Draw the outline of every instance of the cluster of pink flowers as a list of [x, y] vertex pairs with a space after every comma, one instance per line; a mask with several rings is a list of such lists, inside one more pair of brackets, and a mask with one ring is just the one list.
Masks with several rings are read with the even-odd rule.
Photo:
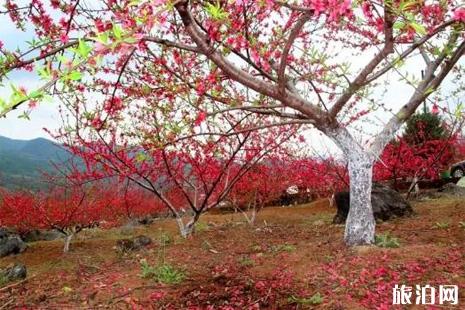
[[465, 8], [459, 8], [454, 11], [454, 15], [453, 16], [456, 21], [459, 21], [465, 23]]

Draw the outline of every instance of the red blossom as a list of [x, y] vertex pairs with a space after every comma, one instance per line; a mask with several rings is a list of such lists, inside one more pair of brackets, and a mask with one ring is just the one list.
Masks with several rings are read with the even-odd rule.
[[194, 124], [195, 126], [199, 126], [205, 121], [207, 117], [207, 113], [203, 111], [200, 111], [197, 115], [196, 120], [195, 118]]

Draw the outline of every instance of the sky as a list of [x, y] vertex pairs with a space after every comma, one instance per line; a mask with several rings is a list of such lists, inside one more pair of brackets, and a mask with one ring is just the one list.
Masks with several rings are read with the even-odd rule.
[[[39, 137], [51, 138], [43, 129], [45, 127], [53, 131], [59, 128], [60, 124], [60, 119], [58, 111], [58, 102], [44, 103], [34, 109], [30, 116], [31, 120], [19, 119], [18, 116], [22, 114], [24, 107], [8, 114], [6, 118], [0, 119], [0, 135], [17, 139], [33, 139]], [[16, 30], [7, 17], [0, 15], [0, 40], [9, 48], [18, 46], [22, 47], [32, 36], [30, 32], [23, 33]], [[412, 88], [404, 83], [398, 82], [398, 77], [391, 77], [389, 95], [384, 97], [385, 103], [396, 110], [405, 103], [412, 93]], [[23, 85], [30, 90], [35, 88], [42, 84], [33, 75], [23, 72], [17, 72], [9, 77], [16, 85]], [[330, 149], [335, 147], [318, 133], [312, 132], [308, 134], [307, 140], [312, 140], [316, 148], [323, 149], [327, 148]], [[420, 62], [410, 64], [406, 70], [411, 72], [419, 76], [422, 60], [419, 59]], [[387, 121], [391, 116], [387, 113], [383, 112], [384, 114], [375, 115], [377, 122], [382, 123]], [[350, 59], [355, 64], [361, 66], [370, 58], [360, 57], [357, 59]], [[9, 88], [6, 86], [0, 88], [0, 97], [4, 98], [9, 96]], [[443, 87], [446, 91], [454, 88], [450, 82], [446, 82]], [[368, 124], [368, 130], [374, 132], [378, 130], [374, 128], [370, 128]], [[345, 57], [342, 53], [340, 57]]]
[[[60, 123], [57, 108], [57, 104], [43, 103], [31, 113], [31, 120], [19, 119], [18, 116], [22, 114], [24, 108], [9, 113], [6, 118], [0, 118], [0, 135], [17, 139], [32, 139], [40, 137], [51, 138], [43, 129], [45, 127], [52, 129], [58, 128]], [[7, 17], [0, 15], [0, 39], [7, 48], [24, 47], [25, 42], [33, 38], [30, 32], [22, 32], [18, 31]], [[16, 72], [9, 77], [14, 84], [23, 85], [30, 90], [40, 85], [38, 80], [33, 76], [24, 72]], [[0, 88], [0, 98], [8, 98], [10, 93], [8, 81], [4, 81], [5, 86]], [[0, 5], [3, 10], [3, 1], [0, 0]]]

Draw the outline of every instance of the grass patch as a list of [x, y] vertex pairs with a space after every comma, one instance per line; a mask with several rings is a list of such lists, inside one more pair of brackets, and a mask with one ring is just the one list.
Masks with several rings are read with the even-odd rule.
[[159, 266], [150, 266], [146, 260], [141, 260], [141, 278], [152, 279], [163, 284], [179, 284], [184, 280], [186, 276], [184, 272], [167, 263], [165, 263]]
[[3, 287], [4, 286], [9, 282], [6, 276], [2, 273], [0, 273], [0, 287]]
[[286, 244], [275, 245], [271, 247], [271, 251], [276, 253], [279, 252], [293, 252], [296, 250], [296, 246], [295, 246], [291, 244], [285, 243]]
[[252, 245], [250, 248], [252, 252], [262, 252], [263, 250], [262, 246], [260, 245]]
[[450, 224], [447, 222], [437, 222], [434, 224], [434, 228], [439, 229], [445, 229], [449, 228]]
[[246, 256], [241, 256], [238, 260], [238, 264], [244, 267], [250, 267], [255, 265], [255, 262], [250, 257]]
[[384, 234], [376, 235], [375, 238], [375, 245], [379, 246], [377, 247], [390, 248], [398, 248], [400, 245], [399, 239], [393, 236], [392, 236], [388, 233]]
[[198, 232], [202, 232], [208, 230], [208, 228], [209, 228], [207, 223], [199, 221], [200, 222], [195, 223], [195, 231]]
[[288, 298], [288, 302], [293, 304], [304, 305], [318, 305], [322, 303], [323, 302], [323, 298], [319, 292], [318, 292], [309, 298], [299, 297], [297, 297], [293, 295]]
[[208, 251], [208, 250], [212, 249], [212, 245], [211, 244], [208, 240], [203, 240], [201, 244], [201, 248], [204, 250]]
[[165, 246], [172, 243], [173, 239], [172, 238], [168, 233], [161, 231], [158, 237], [158, 241], [160, 246]]

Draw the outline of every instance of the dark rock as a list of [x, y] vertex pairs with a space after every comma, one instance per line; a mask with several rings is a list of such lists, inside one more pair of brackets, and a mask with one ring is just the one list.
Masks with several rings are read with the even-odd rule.
[[144, 216], [146, 217], [136, 218], [130, 219], [127, 223], [123, 225], [123, 227], [128, 228], [132, 228], [143, 225], [149, 225], [153, 223], [155, 219], [154, 216]]
[[11, 234], [12, 234], [12, 232], [6, 228], [2, 227], [0, 227], [0, 240], [7, 237]]
[[152, 243], [152, 239], [148, 237], [143, 235], [138, 236], [131, 239], [123, 239], [117, 240], [116, 245], [117, 250], [120, 252], [125, 253], [133, 251], [137, 251], [151, 244]]
[[149, 225], [153, 223], [153, 218], [148, 216], [138, 219], [138, 223], [141, 225]]
[[0, 228], [0, 257], [8, 256], [9, 255], [14, 254], [18, 254], [24, 251], [27, 247], [27, 246], [20, 237], [20, 236], [4, 228]]
[[27, 275], [27, 270], [25, 265], [20, 263], [16, 263], [16, 264], [10, 266], [0, 271], [0, 273], [3, 279], [7, 282], [8, 282], [25, 279]]
[[130, 239], [121, 239], [116, 241], [116, 247], [119, 252], [124, 253], [129, 252], [134, 250], [134, 242]]
[[21, 236], [23, 237], [21, 238], [26, 242], [46, 241], [50, 241], [59, 239], [63, 239], [65, 237], [64, 234], [58, 231], [54, 230], [33, 230]]
[[[409, 216], [414, 213], [409, 203], [396, 191], [388, 187], [375, 183], [372, 185], [372, 198], [371, 198], [374, 216], [376, 220], [386, 221], [393, 218], [400, 217]], [[333, 219], [333, 224], [341, 224], [345, 222], [348, 214], [350, 203], [350, 196], [349, 192], [340, 192], [335, 194], [335, 200], [337, 208], [337, 213]]]
[[345, 223], [346, 217], [347, 219], [350, 203], [350, 196], [349, 192], [345, 191], [347, 192], [339, 192], [335, 194], [334, 199], [337, 208], [337, 212], [333, 219], [333, 223], [336, 224], [340, 224]]
[[134, 245], [134, 246], [136, 250], [147, 246], [151, 244], [152, 243], [152, 239], [150, 237], [143, 235], [139, 235], [133, 239]]
[[276, 205], [285, 206], [296, 205], [309, 203], [315, 200], [318, 196], [305, 188], [295, 188], [291, 187], [286, 191], [277, 199], [266, 205], [273, 206], [278, 206]]
[[463, 187], [457, 186], [457, 185], [453, 183], [450, 183], [446, 184], [437, 191], [441, 194], [437, 196], [439, 196], [443, 195], [460, 196], [465, 196], [465, 188]]

